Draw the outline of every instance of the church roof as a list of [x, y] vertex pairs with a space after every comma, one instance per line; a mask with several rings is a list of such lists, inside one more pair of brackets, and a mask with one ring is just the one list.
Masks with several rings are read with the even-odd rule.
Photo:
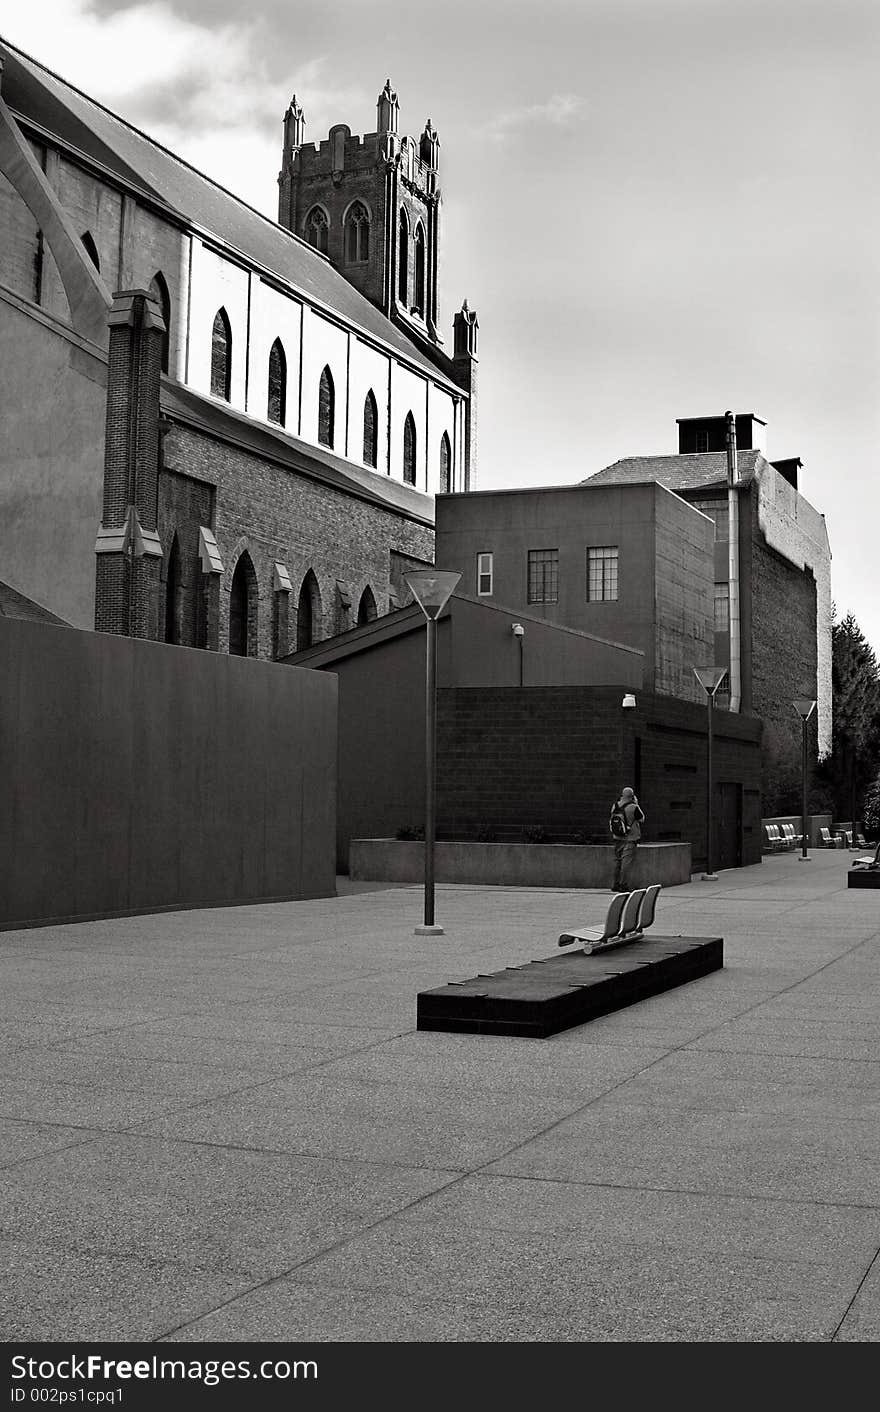
[[[631, 484], [656, 481], [675, 493], [727, 485], [727, 452], [709, 452], [623, 458], [584, 480], [581, 484], [588, 485], [613, 484]], [[752, 480], [763, 457], [758, 450], [742, 450], [736, 455], [740, 482]]]
[[180, 223], [201, 228], [275, 276], [317, 306], [324, 306], [460, 394], [461, 390], [420, 348], [361, 294], [318, 251], [223, 188], [153, 140], [0, 37], [0, 53], [3, 59], [2, 98], [19, 117], [107, 170]]

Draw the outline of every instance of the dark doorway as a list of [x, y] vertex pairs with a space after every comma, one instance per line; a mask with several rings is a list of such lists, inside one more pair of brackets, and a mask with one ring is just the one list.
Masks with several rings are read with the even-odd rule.
[[717, 849], [718, 853], [717, 866], [722, 869], [742, 866], [742, 785], [734, 782], [722, 782], [716, 788]]

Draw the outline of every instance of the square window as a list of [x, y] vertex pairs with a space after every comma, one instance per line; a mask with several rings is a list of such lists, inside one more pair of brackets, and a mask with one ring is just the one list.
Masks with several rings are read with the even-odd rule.
[[489, 552], [482, 552], [477, 555], [477, 590], [478, 596], [491, 596], [493, 592], [493, 554]]
[[587, 601], [616, 601], [618, 597], [618, 567], [619, 551], [617, 546], [599, 546], [587, 548]]
[[554, 603], [558, 601], [558, 550], [554, 549], [528, 550], [528, 603]]

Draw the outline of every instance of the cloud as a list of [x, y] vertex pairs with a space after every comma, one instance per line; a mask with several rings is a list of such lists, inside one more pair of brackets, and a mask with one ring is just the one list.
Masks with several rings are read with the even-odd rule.
[[547, 125], [561, 127], [569, 125], [583, 110], [584, 103], [580, 96], [569, 93], [554, 94], [544, 103], [527, 105], [501, 113], [489, 122], [487, 130], [490, 138], [496, 141], [503, 141], [512, 130], [526, 126], [531, 127]]
[[277, 54], [263, 14], [220, 21], [209, 12], [201, 19], [178, 13], [167, 0], [151, 0], [98, 11], [88, 0], [42, 0], [38, 6], [20, 7], [2, 23], [4, 36], [89, 95], [229, 189], [271, 215], [275, 213], [283, 115], [294, 91], [307, 116], [306, 139], [320, 141], [334, 122], [349, 118], [355, 131], [358, 117], [373, 110], [374, 94], [333, 81], [333, 68], [326, 56], [313, 57], [279, 76]]

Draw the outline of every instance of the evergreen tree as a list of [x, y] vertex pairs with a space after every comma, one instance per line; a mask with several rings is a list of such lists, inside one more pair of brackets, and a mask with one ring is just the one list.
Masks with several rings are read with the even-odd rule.
[[849, 613], [845, 618], [832, 624], [832, 674], [833, 708], [832, 753], [819, 772], [833, 792], [836, 817], [844, 819], [859, 813], [866, 788], [876, 777], [880, 768], [880, 670], [875, 653], [861, 631], [854, 616]]

